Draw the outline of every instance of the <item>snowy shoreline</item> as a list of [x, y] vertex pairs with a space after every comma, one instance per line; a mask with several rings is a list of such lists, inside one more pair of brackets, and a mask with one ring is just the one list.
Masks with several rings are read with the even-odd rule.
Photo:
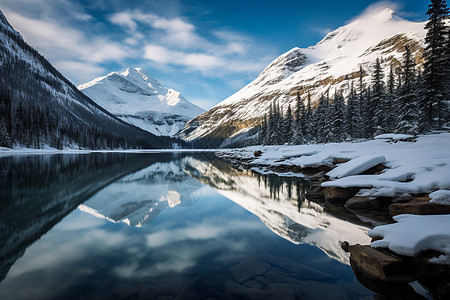
[[[429, 193], [441, 189], [450, 189], [450, 133], [439, 133], [441, 134], [424, 135], [418, 136], [415, 142], [406, 142], [397, 140], [388, 135], [381, 136], [373, 140], [358, 142], [335, 143], [307, 145], [261, 146], [253, 146], [240, 149], [225, 149], [219, 151], [219, 156], [229, 160], [240, 161], [249, 167], [263, 174], [269, 172], [269, 168], [280, 167], [293, 168], [297, 167], [301, 169], [322, 166], [334, 167], [333, 162], [342, 161], [344, 163], [336, 163], [337, 167], [325, 174], [333, 180], [323, 183], [323, 187], [354, 187], [365, 188], [360, 196], [386, 196], [390, 197], [405, 194], [414, 194]], [[361, 168], [364, 169], [373, 162], [382, 163], [387, 168], [377, 175], [357, 175]], [[261, 155], [256, 158], [254, 154], [255, 151], [262, 151]], [[281, 176], [284, 172], [279, 172]]]
[[[450, 133], [440, 133], [415, 137], [386, 134], [369, 141], [349, 143], [289, 146], [253, 146], [240, 149], [222, 150], [217, 155], [227, 160], [238, 168], [249, 169], [260, 174], [276, 174], [280, 176], [309, 177], [320, 182], [305, 196], [324, 198], [330, 203], [342, 205], [357, 216], [360, 208], [374, 214], [380, 209], [388, 209], [395, 223], [377, 226], [368, 232], [372, 240], [370, 245], [349, 245], [348, 241], [341, 244], [343, 250], [350, 253], [351, 266], [360, 281], [366, 282], [370, 286], [376, 286], [411, 289], [410, 283], [420, 281], [435, 282], [437, 286], [445, 286], [450, 273]], [[434, 285], [428, 286], [434, 294], [445, 293], [436, 291]]]
[[[420, 203], [412, 203], [417, 206], [430, 204], [439, 208], [450, 204], [449, 192], [450, 188], [450, 133], [440, 133], [438, 134], [423, 135], [416, 137], [384, 134], [372, 140], [360, 142], [321, 144], [314, 145], [254, 146], [239, 149], [221, 150], [218, 155], [239, 167], [249, 169], [262, 174], [276, 174], [280, 176], [304, 176], [303, 171], [316, 170], [313, 176], [323, 178], [320, 187], [324, 190], [325, 199], [330, 200], [325, 190], [329, 189], [338, 194], [350, 190], [357, 190], [346, 199], [337, 199], [343, 204], [348, 198], [375, 201], [379, 199], [413, 199], [426, 198]], [[371, 233], [372, 237], [387, 238], [383, 241], [374, 241], [372, 247], [383, 246], [395, 252], [412, 256], [417, 255], [420, 251], [431, 250], [439, 251], [450, 258], [450, 248], [436, 243], [436, 239], [450, 240], [450, 230], [439, 235], [433, 235], [433, 228], [446, 224], [450, 221], [450, 216], [444, 213], [443, 218], [432, 226], [423, 226], [423, 230], [405, 245], [400, 245], [388, 237], [404, 231], [404, 226], [399, 223], [376, 227]], [[364, 172], [381, 164], [385, 168], [369, 174], [364, 174]], [[408, 218], [397, 218], [401, 220], [415, 221], [417, 216], [412, 215]], [[439, 219], [429, 216], [428, 223]]]

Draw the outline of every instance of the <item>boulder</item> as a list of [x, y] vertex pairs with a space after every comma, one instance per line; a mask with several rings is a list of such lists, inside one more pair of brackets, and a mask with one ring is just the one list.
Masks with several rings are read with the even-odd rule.
[[371, 247], [362, 245], [353, 245], [349, 247], [351, 260], [362, 273], [371, 278], [378, 281], [390, 283], [408, 283], [415, 280], [412, 268], [401, 258], [392, 256]]
[[359, 190], [359, 188], [349, 188], [331, 187], [327, 187], [323, 189], [323, 194], [326, 200], [327, 200], [331, 203], [341, 203], [354, 196]]
[[376, 197], [364, 196], [354, 196], [346, 201], [344, 206], [348, 209], [367, 209], [371, 210], [374, 209], [378, 209], [382, 206], [381, 204]]
[[450, 214], [450, 205], [443, 205], [435, 203], [423, 202], [412, 202], [408, 203], [396, 203], [389, 206], [390, 215], [394, 216], [402, 214], [427, 215]]

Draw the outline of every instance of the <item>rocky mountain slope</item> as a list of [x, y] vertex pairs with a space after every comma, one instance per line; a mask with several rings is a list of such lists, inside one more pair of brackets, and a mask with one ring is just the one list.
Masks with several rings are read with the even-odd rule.
[[369, 83], [374, 63], [377, 58], [381, 58], [384, 71], [387, 75], [392, 61], [394, 67], [398, 65], [406, 45], [410, 47], [417, 63], [423, 63], [422, 58], [425, 32], [423, 23], [415, 23], [401, 18], [388, 8], [374, 13], [367, 14], [360, 18], [327, 34], [319, 43], [306, 49], [294, 48], [276, 59], [253, 81], [239, 91], [188, 123], [181, 133], [182, 137], [188, 140], [205, 139], [212, 139], [222, 141], [226, 138], [238, 135], [261, 123], [262, 118], [269, 110], [270, 104], [276, 99], [284, 111], [289, 105], [294, 106], [297, 90], [304, 96], [309, 91], [312, 97], [313, 106], [315, 106], [321, 95], [328, 93], [332, 95], [337, 90], [342, 90], [344, 94], [348, 93], [350, 82], [354, 81], [356, 87], [361, 65], [365, 84]]
[[78, 147], [89, 148], [143, 147], [150, 148], [170, 147], [173, 140], [157, 136], [124, 122], [101, 107], [81, 92], [40, 54], [23, 40], [22, 36], [12, 28], [0, 10], [0, 145], [11, 147], [16, 146], [34, 148], [52, 147], [59, 148], [69, 147], [74, 148]]
[[99, 105], [118, 117], [124, 121], [157, 135], [172, 136], [181, 130], [189, 120], [204, 112], [204, 110], [188, 101], [177, 91], [163, 87], [158, 81], [145, 71], [139, 68], [129, 68], [121, 73], [113, 72], [105, 76], [97, 78], [87, 83], [77, 86], [80, 90], [92, 99]]

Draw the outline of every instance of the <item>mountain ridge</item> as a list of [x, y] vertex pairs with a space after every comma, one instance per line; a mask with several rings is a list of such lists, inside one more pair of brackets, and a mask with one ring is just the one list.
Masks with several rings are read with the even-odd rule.
[[133, 68], [129, 67], [123, 72], [112, 72], [105, 76], [99, 77], [89, 82], [79, 85], [78, 89], [95, 101], [99, 105], [125, 122], [132, 124], [156, 135], [172, 136], [182, 129], [189, 120], [204, 112], [204, 110], [192, 103], [182, 96], [180, 92], [170, 88], [166, 88], [153, 77], [152, 75], [141, 68]]
[[0, 45], [0, 75], [1, 91], [0, 145], [10, 147], [19, 147], [40, 148], [49, 146], [54, 148], [77, 147], [94, 149], [99, 148], [134, 147], [168, 147], [172, 142], [160, 138], [118, 119], [81, 92], [37, 51], [25, 42], [23, 38], [9, 23], [4, 14], [0, 10], [0, 34], [2, 41]]
[[304, 96], [308, 91], [311, 95], [313, 106], [317, 105], [318, 100], [322, 94], [332, 94], [337, 91], [343, 91], [344, 95], [348, 94], [351, 81], [359, 78], [359, 66], [363, 67], [364, 84], [368, 83], [372, 68], [376, 58], [383, 57], [382, 67], [386, 75], [391, 62], [398, 67], [405, 45], [410, 46], [416, 62], [421, 63], [425, 37], [424, 23], [412, 22], [398, 17], [393, 10], [384, 9], [359, 18], [329, 33], [315, 45], [307, 48], [294, 48], [281, 55], [273, 61], [250, 83], [206, 112], [190, 121], [179, 135], [186, 140], [211, 140], [214, 146], [218, 146], [224, 140], [259, 125], [275, 99], [286, 113], [288, 105], [293, 105], [298, 91]]

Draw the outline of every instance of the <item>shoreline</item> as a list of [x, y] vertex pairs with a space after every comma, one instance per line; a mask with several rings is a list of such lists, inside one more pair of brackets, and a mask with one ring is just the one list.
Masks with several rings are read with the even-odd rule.
[[[240, 149], [222, 150], [217, 154], [238, 169], [247, 170], [261, 174], [275, 174], [279, 176], [288, 176], [303, 177], [313, 183], [305, 197], [309, 200], [320, 199], [331, 204], [341, 206], [362, 220], [364, 213], [372, 215], [385, 211], [391, 216], [384, 224], [376, 224], [378, 220], [372, 220], [375, 228], [368, 232], [373, 239], [371, 245], [353, 245], [343, 242], [341, 246], [345, 251], [350, 253], [351, 266], [359, 281], [371, 290], [381, 293], [412, 297], [415, 293], [409, 283], [418, 282], [436, 299], [446, 299], [450, 294], [450, 249], [438, 249], [432, 245], [406, 255], [394, 247], [395, 240], [383, 243], [383, 238], [387, 240], [388, 233], [395, 232], [402, 224], [394, 222], [408, 216], [418, 217], [424, 216], [436, 221], [435, 216], [442, 216], [447, 223], [450, 219], [450, 205], [446, 203], [437, 203], [430, 198], [430, 193], [439, 190], [447, 193], [450, 188], [450, 158], [447, 153], [450, 145], [450, 134], [445, 133], [436, 135], [420, 136], [410, 141], [376, 140], [357, 143], [288, 146], [253, 146]], [[391, 225], [395, 226], [382, 236], [382, 229]], [[414, 228], [410, 228], [406, 235], [415, 236]], [[439, 238], [450, 239], [450, 231]], [[428, 234], [433, 236], [433, 229]], [[426, 147], [429, 153], [423, 152]], [[414, 165], [419, 161], [419, 167]]]

